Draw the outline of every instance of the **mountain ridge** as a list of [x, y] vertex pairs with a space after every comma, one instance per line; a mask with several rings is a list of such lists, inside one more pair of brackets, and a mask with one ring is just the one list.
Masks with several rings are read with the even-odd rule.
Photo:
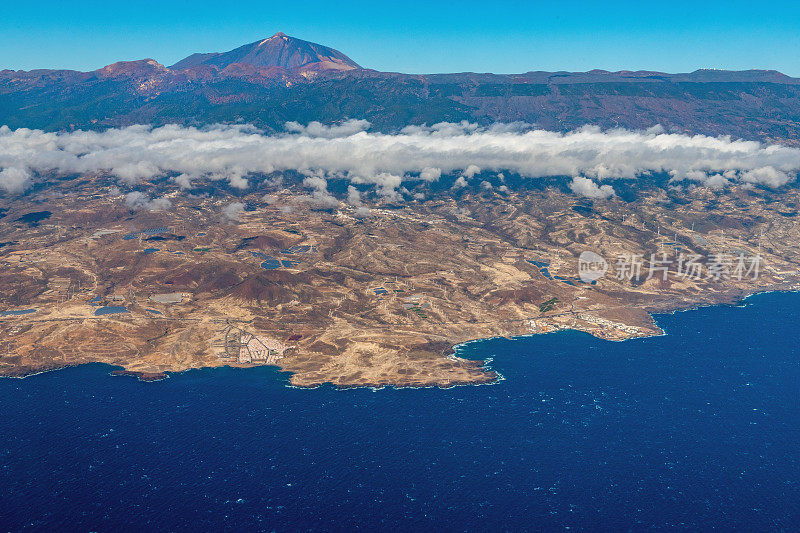
[[532, 70], [519, 73], [500, 74], [473, 71], [413, 74], [390, 71], [379, 71], [363, 67], [341, 52], [331, 47], [293, 37], [279, 31], [269, 37], [240, 46], [226, 52], [201, 52], [193, 53], [169, 66], [165, 66], [153, 58], [119, 61], [91, 71], [83, 71], [71, 69], [48, 69], [44, 68], [27, 70], [0, 69], [0, 74], [19, 73], [87, 73], [106, 72], [120, 66], [146, 63], [171, 71], [181, 71], [200, 66], [213, 66], [220, 70], [237, 63], [260, 67], [279, 67], [287, 71], [301, 70], [308, 65], [329, 62], [321, 70], [344, 72], [351, 70], [363, 70], [385, 74], [424, 77], [457, 76], [481, 76], [524, 77], [529, 80], [538, 82], [546, 79], [551, 83], [567, 82], [619, 77], [619, 78], [692, 81], [769, 81], [794, 84], [800, 82], [800, 78], [793, 77], [773, 69], [728, 70], [709, 68], [703, 68], [688, 72], [672, 73], [648, 70], [625, 70], [611, 71], [599, 68], [586, 71], [552, 71]]
[[800, 80], [773, 70], [726, 71], [706, 69], [674, 74], [645, 70], [569, 72], [532, 71], [516, 74], [471, 73], [409, 74], [378, 71], [361, 67], [340, 51], [279, 33], [226, 52], [194, 53], [168, 68], [153, 59], [117, 62], [89, 72], [41, 69], [29, 71], [0, 70], [0, 126], [37, 128], [46, 130], [99, 129], [137, 124], [159, 125], [173, 123], [192, 125], [248, 122], [267, 131], [281, 131], [288, 121], [331, 123], [353, 118], [369, 120], [376, 131], [396, 131], [408, 125], [467, 120], [481, 124], [521, 121], [549, 130], [566, 131], [588, 125], [610, 128], [645, 129], [659, 124], [668, 131], [731, 136], [747, 139], [800, 145]]

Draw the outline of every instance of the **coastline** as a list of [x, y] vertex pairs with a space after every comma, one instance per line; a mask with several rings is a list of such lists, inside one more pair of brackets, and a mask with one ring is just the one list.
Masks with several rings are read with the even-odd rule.
[[[491, 366], [493, 357], [473, 359], [465, 357], [465, 347], [497, 339], [515, 340], [569, 330], [582, 332], [608, 342], [622, 342], [639, 338], [665, 336], [670, 333], [658, 324], [659, 333], [634, 336], [622, 339], [612, 339], [600, 337], [582, 329], [567, 327], [551, 331], [525, 333], [517, 335], [495, 335], [470, 339], [453, 344], [448, 354], [443, 357], [460, 361], [467, 361], [477, 369], [487, 373], [487, 379], [481, 380], [456, 382], [450, 381], [426, 384], [378, 383], [366, 383], [354, 385], [340, 385], [330, 382], [324, 382], [306, 386], [292, 383], [293, 372], [284, 369], [279, 365], [264, 365], [242, 366], [228, 365], [201, 366], [172, 371], [152, 372], [129, 370], [121, 366], [97, 361], [84, 363], [60, 365], [55, 367], [43, 369], [20, 375], [4, 375], [0, 378], [23, 379], [47, 373], [90, 364], [103, 364], [112, 367], [108, 375], [114, 377], [132, 377], [143, 383], [148, 383], [162, 381], [174, 374], [180, 374], [193, 370], [213, 370], [219, 368], [235, 368], [244, 370], [266, 366], [275, 368], [281, 373], [288, 374], [284, 386], [291, 388], [310, 390], [328, 386], [336, 390], [370, 389], [376, 392], [387, 389], [401, 390], [406, 389], [427, 389], [436, 388], [444, 390], [466, 386], [496, 385], [506, 380], [505, 376]], [[658, 315], [674, 315], [678, 313], [719, 306], [742, 307], [747, 306], [747, 300], [753, 297], [775, 293], [799, 293], [800, 288], [795, 286], [785, 289], [772, 289], [749, 292], [731, 301], [705, 302], [686, 307], [647, 313], [656, 324]]]

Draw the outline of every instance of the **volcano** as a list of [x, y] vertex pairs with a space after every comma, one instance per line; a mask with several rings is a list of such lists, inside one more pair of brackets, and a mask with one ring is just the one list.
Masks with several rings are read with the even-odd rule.
[[295, 38], [279, 32], [271, 37], [242, 46], [227, 52], [203, 53], [193, 54], [171, 66], [171, 70], [182, 70], [203, 65], [217, 66], [220, 70], [238, 63], [258, 67], [279, 67], [291, 72], [322, 71], [346, 71], [362, 68], [345, 54], [332, 48]]

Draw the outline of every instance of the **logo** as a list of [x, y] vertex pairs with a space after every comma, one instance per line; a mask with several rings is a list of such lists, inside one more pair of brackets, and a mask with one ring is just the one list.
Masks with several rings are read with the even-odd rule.
[[603, 277], [608, 270], [608, 264], [604, 258], [595, 252], [585, 251], [580, 254], [578, 261], [578, 274], [580, 279], [586, 283], [592, 283]]

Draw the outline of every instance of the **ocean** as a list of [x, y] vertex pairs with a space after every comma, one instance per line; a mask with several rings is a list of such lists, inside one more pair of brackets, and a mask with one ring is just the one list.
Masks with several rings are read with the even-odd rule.
[[495, 385], [432, 389], [337, 390], [328, 386], [307, 390], [286, 387], [288, 376], [272, 368], [194, 370], [152, 384], [110, 375], [111, 367], [93, 364], [0, 382], [0, 530], [247, 530], [426, 529], [468, 530], [659, 529], [796, 529], [800, 523], [800, 333], [800, 294], [772, 293], [751, 297], [741, 306], [717, 306], [655, 317], [667, 335], [616, 343], [569, 331], [510, 340], [496, 339], [467, 344], [459, 349], [462, 356], [491, 361], [506, 379]]

